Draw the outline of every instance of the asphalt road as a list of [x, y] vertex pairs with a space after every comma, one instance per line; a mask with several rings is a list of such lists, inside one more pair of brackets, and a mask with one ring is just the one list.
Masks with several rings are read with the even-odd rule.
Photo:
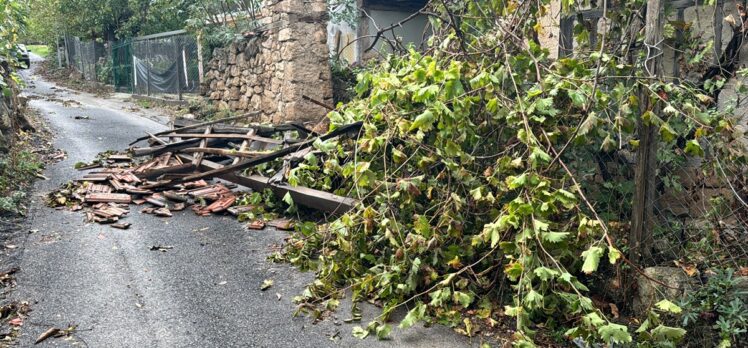
[[[287, 265], [270, 263], [266, 259], [273, 247], [280, 244], [286, 233], [272, 230], [249, 231], [230, 217], [199, 217], [190, 211], [178, 213], [173, 218], [164, 219], [142, 214], [134, 206], [128, 220], [133, 226], [125, 232], [96, 224], [84, 224], [82, 213], [53, 210], [43, 204], [43, 196], [60, 185], [81, 175], [73, 166], [76, 162], [92, 160], [97, 153], [111, 149], [124, 149], [132, 139], [143, 134], [164, 129], [165, 125], [151, 120], [158, 117], [126, 111], [128, 103], [57, 88], [30, 72], [25, 72], [24, 77], [30, 83], [25, 93], [31, 97], [30, 106], [40, 111], [56, 135], [55, 146], [68, 152], [67, 160], [51, 166], [44, 173], [50, 180], [39, 182], [35, 185], [27, 234], [18, 243], [21, 250], [18, 262], [21, 269], [17, 276], [17, 288], [11, 297], [31, 303], [32, 312], [23, 327], [19, 344], [23, 347], [31, 346], [38, 335], [53, 326], [63, 328], [74, 325], [78, 328], [72, 339], [50, 339], [37, 346], [138, 347], [454, 347], [478, 345], [442, 326], [428, 328], [418, 327], [403, 331], [394, 328], [391, 341], [378, 341], [374, 338], [360, 340], [350, 336], [353, 325], [330, 319], [315, 325], [307, 317], [293, 317], [294, 306], [292, 300], [312, 278], [313, 274], [301, 273]], [[365, 306], [363, 326], [377, 313], [376, 309]], [[263, 293], [259, 288], [264, 279], [274, 279], [274, 286]], [[150, 251], [153, 245], [174, 246], [166, 252]], [[343, 307], [337, 315], [341, 321], [350, 315]], [[74, 100], [82, 104], [65, 107], [61, 101]], [[78, 115], [90, 116], [90, 120], [75, 120]]]

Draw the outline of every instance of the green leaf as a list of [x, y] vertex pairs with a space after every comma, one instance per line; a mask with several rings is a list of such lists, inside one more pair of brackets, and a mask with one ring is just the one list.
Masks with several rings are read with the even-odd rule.
[[687, 332], [685, 329], [681, 328], [670, 327], [662, 325], [660, 325], [652, 330], [651, 334], [654, 339], [658, 341], [672, 341], [676, 342], [680, 340], [684, 337]]
[[456, 290], [453, 294], [453, 298], [455, 302], [459, 303], [463, 308], [468, 308], [473, 301], [474, 297], [473, 295], [468, 293], [457, 291]]
[[384, 340], [388, 339], [392, 329], [390, 325], [386, 324], [381, 325], [377, 326], [376, 331], [376, 335], [379, 340]]
[[670, 142], [676, 138], [677, 134], [675, 130], [667, 123], [665, 122], [664, 121], [660, 127], [660, 135], [664, 142]]
[[610, 264], [614, 264], [620, 259], [622, 255], [620, 251], [614, 247], [610, 246], [608, 248], [608, 255]]
[[704, 152], [700, 144], [697, 139], [694, 139], [687, 141], [686, 145], [684, 151], [685, 149], [686, 154], [688, 154], [692, 156], [704, 156]]
[[581, 256], [584, 260], [584, 263], [582, 267], [582, 271], [586, 274], [590, 274], [596, 271], [599, 265], [600, 258], [601, 258], [604, 252], [604, 248], [593, 246], [587, 250], [583, 252]]
[[411, 132], [417, 129], [424, 131], [427, 131], [433, 128], [433, 124], [435, 120], [435, 116], [431, 110], [427, 110], [415, 118], [409, 129], [410, 133]]
[[596, 116], [597, 115], [593, 112], [589, 114], [589, 115], [581, 125], [578, 132], [577, 131], [578, 136], [583, 136], [589, 133], [594, 129], [596, 128], [600, 121], [600, 119]]
[[655, 304], [656, 307], [661, 310], [667, 312], [675, 314], [680, 314], [682, 311], [681, 307], [678, 306], [670, 301], [666, 299]]
[[632, 342], [632, 338], [628, 331], [627, 327], [619, 324], [609, 323], [609, 324], [602, 326], [598, 328], [598, 333], [603, 340], [609, 344], [623, 344]]
[[551, 157], [551, 156], [539, 147], [534, 147], [530, 156], [529, 157], [530, 162], [534, 167], [541, 164], [546, 164], [550, 162], [552, 158]]
[[535, 102], [535, 109], [541, 114], [551, 116], [556, 116], [560, 111], [554, 107], [553, 102], [553, 97], [545, 98], [540, 99]]
[[587, 99], [585, 95], [581, 92], [578, 90], [568, 91], [569, 96], [572, 101], [573, 105], [584, 110]]
[[291, 197], [290, 192], [287, 192], [284, 196], [282, 201], [291, 206], [295, 205], [294, 204], [293, 198]]
[[569, 236], [569, 232], [544, 232], [540, 234], [541, 238], [541, 239], [547, 242], [552, 243], [558, 243], [562, 242]]
[[537, 277], [543, 281], [548, 281], [553, 279], [560, 274], [558, 271], [550, 268], [544, 267], [537, 267], [533, 272]]
[[440, 87], [436, 85], [430, 85], [422, 88], [417, 91], [412, 98], [414, 102], [424, 102], [428, 100], [434, 99], [438, 93]]
[[400, 322], [399, 327], [402, 329], [408, 328], [412, 326], [417, 322], [425, 318], [426, 305], [421, 302], [418, 302], [415, 307], [408, 312], [404, 319]]
[[366, 338], [369, 334], [369, 331], [365, 329], [360, 326], [354, 326], [352, 330], [352, 333], [353, 337], [357, 338], [362, 339]]

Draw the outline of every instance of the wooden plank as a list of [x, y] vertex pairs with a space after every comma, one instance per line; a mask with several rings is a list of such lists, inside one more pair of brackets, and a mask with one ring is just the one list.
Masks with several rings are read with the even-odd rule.
[[[242, 143], [239, 149], [240, 153], [248, 150], [252, 142], [253, 141], [249, 139], [245, 139]], [[247, 132], [246, 136], [254, 136], [256, 132], [256, 130], [255, 129], [251, 129]], [[238, 156], [233, 160], [232, 164], [237, 164], [240, 160], [240, 156]]]
[[[628, 259], [636, 266], [640, 265], [643, 260], [649, 260], [651, 256], [651, 242], [654, 219], [654, 202], [655, 198], [657, 162], [656, 155], [658, 143], [658, 128], [653, 125], [645, 125], [641, 117], [638, 117], [637, 123], [640, 142], [637, 152], [637, 164], [635, 170], [635, 194], [632, 209], [632, 222], [629, 234], [629, 244]], [[648, 48], [644, 67], [645, 77], [660, 78], [661, 74], [663, 18], [661, 0], [648, 0], [647, 6], [644, 43]], [[639, 95], [640, 105], [640, 115], [650, 111], [656, 114], [660, 113], [660, 107], [659, 103], [650, 106], [650, 95], [647, 89], [640, 87]], [[634, 284], [635, 273], [631, 270], [627, 275], [627, 280], [625, 284]], [[629, 285], [625, 290], [627, 302], [631, 301], [633, 288]]]
[[[260, 192], [269, 187], [278, 197], [284, 197], [287, 193], [291, 196], [295, 203], [332, 214], [342, 214], [354, 208], [357, 203], [356, 199], [335, 195], [331, 193], [303, 187], [294, 187], [284, 184], [271, 183], [269, 178], [255, 175], [251, 176], [245, 176], [232, 173], [225, 173], [217, 177]], [[215, 170], [223, 167], [220, 164], [204, 159], [199, 170]], [[179, 154], [179, 156], [186, 160], [190, 160], [191, 156], [183, 154]]]
[[[194, 152], [193, 156], [194, 158], [193, 162], [192, 162], [195, 167], [199, 167], [200, 164], [203, 159], [204, 155], [204, 152]], [[207, 144], [208, 138], [203, 138], [200, 144], [199, 148], [203, 149], [207, 147]], [[212, 130], [212, 126], [208, 126], [205, 131], [204, 133], [207, 137], [207, 135], [211, 135]]]
[[714, 52], [713, 61], [715, 65], [720, 65], [720, 57], [722, 53], [722, 25], [724, 18], [723, 9], [720, 3], [714, 6], [713, 25], [714, 37], [713, 44], [713, 48]]

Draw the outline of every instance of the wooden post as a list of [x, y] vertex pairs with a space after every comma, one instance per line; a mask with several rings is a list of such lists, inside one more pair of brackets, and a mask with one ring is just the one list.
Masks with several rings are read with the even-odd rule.
[[197, 47], [198, 69], [198, 79], [201, 84], [202, 84], [204, 77], [204, 68], [202, 40], [202, 31], [199, 31], [196, 40]]
[[179, 40], [175, 35], [172, 39], [174, 46], [174, 51], [176, 62], [177, 86], [177, 90], [178, 100], [181, 101], [182, 99], [182, 94], [181, 71], [182, 67], [181, 52], [180, 47]]
[[713, 43], [714, 56], [713, 59], [715, 65], [720, 65], [720, 58], [722, 54], [722, 23], [724, 19], [723, 6], [725, 5], [719, 0], [715, 6], [713, 21], [714, 38]]
[[[635, 176], [635, 184], [636, 190], [633, 204], [632, 223], [629, 238], [629, 259], [633, 264], [638, 266], [642, 260], [650, 258], [651, 254], [651, 240], [653, 225], [653, 217], [657, 164], [656, 155], [658, 144], [658, 126], [645, 124], [640, 116], [638, 123], [639, 143]], [[663, 24], [661, 0], [648, 0], [647, 6], [644, 43], [647, 54], [645, 65], [645, 75], [648, 77], [661, 78]], [[640, 115], [650, 111], [657, 115], [660, 111], [659, 103], [650, 104], [650, 92], [644, 88], [640, 88], [639, 99]], [[629, 290], [633, 282], [627, 282]], [[630, 280], [635, 276], [633, 269]], [[630, 301], [632, 296], [627, 296]]]
[[67, 34], [65, 34], [64, 39], [65, 52], [65, 56], [66, 65], [69, 69], [70, 67], [69, 47], [69, 38]]
[[150, 44], [150, 40], [146, 40], [146, 63], [145, 65], [147, 69], [147, 96], [151, 96], [151, 68], [150, 64], [151, 58]]
[[572, 54], [573, 48], [573, 30], [575, 19], [575, 17], [566, 15], [562, 12], [561, 17], [562, 15], [559, 25], [560, 25], [559, 38], [559, 48], [558, 57], [561, 58], [567, 57]]
[[[680, 68], [679, 61], [681, 56], [681, 52], [680, 52], [683, 47], [682, 43], [684, 39], [684, 30], [680, 28], [676, 29], [676, 39], [674, 53], [673, 76], [676, 82], [680, 84]], [[677, 21], [683, 23], [685, 20], [684, 13], [684, 9], [677, 9]]]

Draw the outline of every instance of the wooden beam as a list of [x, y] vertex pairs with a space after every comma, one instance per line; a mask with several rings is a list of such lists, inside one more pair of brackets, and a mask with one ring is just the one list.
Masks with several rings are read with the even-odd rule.
[[[261, 113], [258, 111], [254, 111], [239, 116], [210, 121], [196, 124], [189, 126], [181, 127], [180, 131], [199, 128], [204, 127], [211, 125], [244, 119], [250, 117], [259, 115]], [[164, 131], [152, 134], [156, 136], [161, 136], [174, 132], [174, 130], [171, 129]], [[129, 144], [131, 146], [143, 140], [148, 139], [150, 135], [149, 136], [141, 137], [137, 139], [133, 142]]]
[[[193, 154], [194, 159], [192, 163], [197, 167], [199, 167], [201, 161], [203, 160], [204, 152], [194, 152], [194, 156]], [[207, 144], [208, 138], [203, 138], [200, 143], [200, 148], [202, 149], [207, 148]], [[206, 136], [211, 134], [212, 130], [212, 126], [207, 126], [205, 131], [204, 133]]]
[[253, 135], [241, 134], [199, 134], [193, 133], [183, 134], [173, 133], [164, 135], [166, 137], [179, 137], [183, 138], [204, 139], [239, 139], [250, 140], [267, 143], [271, 144], [280, 145], [284, 144], [284, 141], [280, 140], [262, 137]]
[[270, 152], [244, 151], [234, 150], [230, 150], [218, 148], [188, 148], [182, 151], [188, 153], [204, 153], [218, 155], [234, 157], [241, 158], [246, 158], [255, 157], [268, 154]]
[[[287, 193], [291, 196], [295, 203], [301, 205], [329, 213], [334, 214], [343, 214], [356, 206], [357, 202], [355, 199], [336, 195], [326, 192], [303, 187], [295, 187], [285, 184], [270, 183], [270, 178], [255, 175], [249, 176], [245, 176], [232, 173], [223, 173], [218, 178], [247, 187], [259, 192], [269, 188], [279, 197], [284, 197]], [[208, 160], [203, 160], [199, 169], [210, 171], [222, 168], [224, 166]], [[176, 155], [187, 161], [191, 161], [192, 157], [185, 154]]]
[[[159, 139], [158, 143], [162, 143], [166, 145], [142, 148], [135, 148], [131, 150], [133, 156], [140, 157], [149, 155], [156, 156], [169, 152], [176, 152], [187, 148], [194, 147], [200, 143], [200, 139], [190, 139], [173, 143], [168, 143], [164, 142], [158, 138], [153, 139]], [[228, 143], [228, 139], [208, 139], [208, 146], [214, 147], [213, 145]]]
[[[637, 164], [635, 170], [635, 195], [632, 207], [632, 223], [629, 235], [629, 251], [628, 259], [637, 267], [645, 260], [651, 259], [651, 243], [654, 221], [654, 205], [656, 185], [657, 160], [656, 155], [658, 144], [658, 128], [652, 124], [646, 125], [643, 121], [641, 115], [647, 112], [660, 113], [660, 103], [650, 104], [650, 91], [640, 86], [639, 96], [640, 105], [640, 116], [637, 121], [639, 140], [639, 146], [637, 152]], [[645, 24], [645, 38], [644, 43], [647, 48], [647, 56], [644, 62], [644, 73], [646, 77], [661, 79], [662, 44], [663, 30], [663, 10], [661, 0], [648, 0]], [[632, 288], [636, 274], [632, 269], [628, 276], [626, 294], [627, 303], [633, 299]]]
[[[252, 140], [248, 139], [245, 139], [242, 143], [239, 149], [239, 152], [243, 152], [248, 150], [251, 144]], [[249, 136], [254, 136], [256, 131], [255, 129], [250, 129], [246, 135]], [[239, 163], [240, 159], [241, 156], [237, 156], [231, 164], [235, 164]]]

